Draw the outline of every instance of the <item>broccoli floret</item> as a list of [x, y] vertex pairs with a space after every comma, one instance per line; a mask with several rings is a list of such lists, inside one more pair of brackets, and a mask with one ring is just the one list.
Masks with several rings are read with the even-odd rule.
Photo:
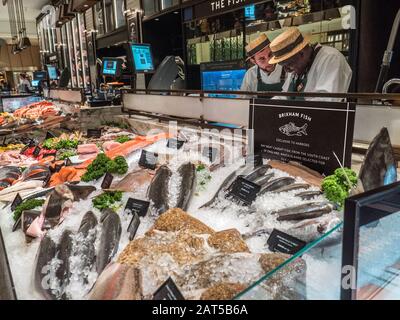
[[[352, 170], [347, 168], [340, 168], [335, 170], [334, 174], [329, 176], [324, 179], [322, 185], [322, 189], [327, 199], [337, 204], [341, 208], [343, 207], [345, 200], [349, 195], [350, 189], [357, 184], [357, 177], [356, 173]], [[346, 174], [351, 184], [350, 187], [347, 179]]]

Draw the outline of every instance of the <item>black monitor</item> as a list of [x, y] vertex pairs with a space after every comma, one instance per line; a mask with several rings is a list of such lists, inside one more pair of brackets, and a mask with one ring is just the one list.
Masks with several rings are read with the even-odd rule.
[[47, 77], [47, 72], [45, 71], [37, 71], [33, 72], [33, 79], [36, 80], [45, 80]]
[[47, 69], [49, 78], [51, 80], [57, 80], [58, 76], [56, 67], [51, 65], [47, 65]]
[[154, 62], [151, 50], [150, 44], [129, 43], [130, 52], [132, 63], [134, 73], [152, 73], [155, 71]]
[[122, 63], [121, 59], [115, 58], [103, 58], [102, 67], [102, 75], [105, 76], [118, 77], [121, 75]]

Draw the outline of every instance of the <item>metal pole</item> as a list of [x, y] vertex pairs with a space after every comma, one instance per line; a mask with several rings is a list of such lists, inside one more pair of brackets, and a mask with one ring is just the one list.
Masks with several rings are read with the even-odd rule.
[[375, 92], [381, 92], [382, 87], [387, 78], [390, 67], [391, 62], [393, 55], [393, 50], [396, 38], [400, 24], [400, 10], [399, 10], [395, 18], [392, 28], [387, 48], [383, 56], [382, 63], [378, 80], [376, 85]]

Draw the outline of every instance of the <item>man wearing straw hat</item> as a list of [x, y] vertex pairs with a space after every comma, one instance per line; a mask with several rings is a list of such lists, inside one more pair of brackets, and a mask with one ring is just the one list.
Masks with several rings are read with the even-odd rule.
[[246, 46], [247, 60], [250, 60], [254, 65], [246, 73], [241, 86], [241, 91], [282, 91], [282, 87], [284, 82], [284, 77], [285, 75], [283, 69], [280, 65], [272, 65], [268, 63], [269, 59], [272, 57], [270, 48], [269, 47], [270, 42], [265, 34], [261, 34], [259, 37], [252, 41]]
[[[344, 56], [335, 48], [327, 46], [315, 45], [310, 45], [310, 36], [303, 36], [300, 32], [298, 28], [294, 27], [285, 31], [271, 42], [270, 46], [273, 57], [269, 61], [270, 64], [280, 64], [288, 74], [287, 78], [283, 86], [283, 92], [296, 92], [345, 93], [347, 92], [351, 81], [352, 71]], [[340, 99], [330, 98], [306, 98], [306, 100], [340, 101]], [[288, 99], [304, 100], [304, 98], [298, 97], [289, 97]]]

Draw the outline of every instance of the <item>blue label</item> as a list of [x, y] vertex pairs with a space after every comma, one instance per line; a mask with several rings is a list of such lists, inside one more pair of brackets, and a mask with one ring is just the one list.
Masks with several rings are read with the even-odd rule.
[[384, 185], [388, 185], [397, 181], [397, 171], [395, 166], [393, 165], [391, 165], [386, 172], [384, 179]]

